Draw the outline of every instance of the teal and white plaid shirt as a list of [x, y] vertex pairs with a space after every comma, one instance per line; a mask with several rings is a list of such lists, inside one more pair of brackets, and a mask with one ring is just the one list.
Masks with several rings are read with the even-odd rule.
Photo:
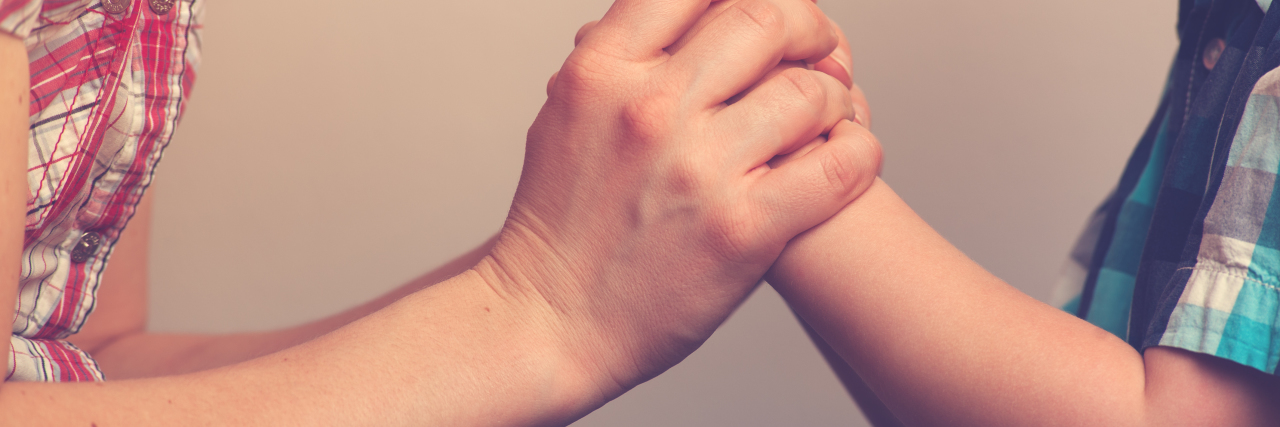
[[1152, 346], [1169, 346], [1220, 357], [1276, 375], [1280, 355], [1280, 151], [1280, 10], [1268, 12], [1269, 0], [1181, 0], [1178, 31], [1182, 41], [1159, 110], [1133, 154], [1115, 191], [1095, 213], [1074, 251], [1056, 298], [1063, 308], [1127, 340], [1139, 351]]

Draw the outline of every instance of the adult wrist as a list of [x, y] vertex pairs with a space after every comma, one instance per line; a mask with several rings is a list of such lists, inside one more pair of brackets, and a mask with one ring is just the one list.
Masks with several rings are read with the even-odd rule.
[[[542, 402], [543, 420], [559, 425], [566, 424], [601, 406], [626, 391], [618, 386], [608, 368], [613, 357], [600, 351], [605, 345], [591, 338], [590, 328], [582, 324], [581, 316], [570, 316], [567, 312], [577, 310], [555, 305], [531, 281], [536, 280], [510, 263], [531, 262], [504, 258], [502, 263], [492, 256], [487, 256], [463, 275], [474, 275], [483, 282], [496, 300], [501, 302], [504, 311], [512, 316], [512, 321], [524, 330], [523, 336], [529, 338], [513, 344], [512, 350], [534, 355], [538, 360], [532, 367], [540, 372], [529, 372], [545, 398]], [[574, 284], [559, 282], [555, 285], [568, 287]]]

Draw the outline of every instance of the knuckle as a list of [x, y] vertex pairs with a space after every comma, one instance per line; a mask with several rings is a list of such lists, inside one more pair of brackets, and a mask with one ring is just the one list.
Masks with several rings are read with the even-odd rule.
[[779, 37], [785, 33], [786, 26], [784, 14], [781, 8], [772, 2], [757, 0], [745, 0], [734, 3], [721, 16], [735, 20], [735, 24], [745, 26], [756, 32], [759, 37]]
[[[681, 199], [691, 201], [706, 201], [709, 189], [715, 186], [714, 176], [705, 165], [701, 165], [691, 156], [679, 156], [675, 161], [659, 161], [660, 167], [665, 170], [663, 193], [677, 196]], [[710, 204], [703, 204], [700, 206], [715, 206]]]
[[820, 162], [827, 185], [839, 194], [852, 189], [857, 186], [866, 170], [860, 164], [858, 150], [853, 146], [842, 144], [837, 146], [826, 155], [820, 158]]
[[603, 67], [597, 56], [592, 54], [589, 50], [584, 49], [580, 51], [575, 51], [563, 65], [557, 76], [557, 84], [574, 90], [589, 89], [595, 87], [607, 80], [607, 76], [601, 72]]
[[874, 169], [878, 175], [883, 163], [884, 154], [883, 148], [877, 139], [864, 130], [863, 131], [867, 136], [862, 137], [865, 143], [862, 147], [863, 153], [863, 158], [866, 159], [868, 169]]
[[827, 96], [825, 88], [823, 84], [814, 73], [802, 68], [791, 68], [784, 71], [777, 76], [788, 84], [788, 88], [794, 92], [798, 98], [805, 101], [812, 107], [820, 109], [825, 106]]
[[805, 10], [809, 12], [808, 18], [815, 26], [818, 33], [826, 35], [821, 40], [823, 43], [823, 50], [829, 53], [837, 48], [839, 41], [838, 30], [827, 15], [814, 3], [805, 2]]
[[564, 82], [570, 88], [576, 90], [593, 90], [606, 89], [614, 86], [617, 82], [629, 79], [624, 71], [627, 67], [621, 64], [616, 56], [612, 56], [594, 45], [584, 44], [574, 49], [559, 71], [558, 82]]
[[574, 44], [575, 46], [579, 45], [586, 36], [595, 26], [599, 21], [591, 21], [584, 24], [576, 33], [574, 39]]
[[804, 10], [808, 12], [809, 18], [821, 28], [826, 29], [833, 33], [836, 29], [830, 18], [826, 14], [815, 2], [800, 2], [804, 6]]
[[823, 156], [821, 159], [822, 170], [829, 186], [838, 192], [841, 192], [856, 185], [859, 171], [854, 162], [849, 156], [839, 155], [848, 150], [834, 150], [831, 155]]
[[741, 207], [735, 208], [730, 207], [717, 210], [713, 215], [708, 218], [707, 229], [713, 233], [715, 250], [719, 255], [728, 261], [745, 264], [766, 264], [770, 262], [765, 246], [763, 229], [764, 224], [754, 216], [746, 209]]
[[862, 163], [862, 168], [878, 172], [883, 160], [883, 148], [877, 138], [868, 129], [860, 126], [853, 126], [853, 133], [856, 140], [853, 149], [855, 152], [854, 158], [859, 159]]
[[666, 139], [670, 134], [674, 121], [672, 114], [674, 110], [671, 98], [661, 95], [650, 95], [637, 96], [625, 101], [620, 108], [619, 118], [621, 127], [633, 141], [644, 143], [656, 143]]
[[851, 137], [853, 141], [846, 143], [834, 144], [829, 152], [819, 159], [827, 183], [837, 192], [844, 192], [853, 191], [870, 182], [878, 172], [883, 156], [882, 148], [877, 139], [864, 129], [858, 128]]

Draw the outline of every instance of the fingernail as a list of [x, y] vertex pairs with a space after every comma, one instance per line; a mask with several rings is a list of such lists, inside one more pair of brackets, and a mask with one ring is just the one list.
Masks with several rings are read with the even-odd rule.
[[865, 124], [859, 114], [855, 112], [853, 115], [853, 117], [852, 121], [860, 126], [866, 127], [865, 126]]
[[844, 61], [840, 59], [837, 55], [833, 55], [829, 57], [842, 67], [844, 71], [849, 77], [849, 81], [852, 82], [853, 78], [851, 66]]

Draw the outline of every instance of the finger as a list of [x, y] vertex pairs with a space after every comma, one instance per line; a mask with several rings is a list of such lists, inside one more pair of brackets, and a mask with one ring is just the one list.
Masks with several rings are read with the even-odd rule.
[[703, 14], [714, 0], [617, 0], [590, 33], [590, 37], [583, 37], [584, 45], [621, 58], [640, 61], [653, 59], [665, 55], [663, 49], [678, 40]]
[[757, 183], [758, 205], [765, 217], [778, 221], [778, 227], [769, 228], [785, 235], [770, 237], [787, 239], [825, 221], [866, 190], [874, 181], [879, 172], [882, 156], [881, 146], [869, 131], [848, 121], [843, 121], [833, 129], [827, 142], [777, 168], [766, 172]]
[[814, 69], [829, 75], [840, 81], [847, 87], [851, 87], [853, 84], [851, 73], [842, 62], [841, 64], [834, 54], [823, 59], [814, 65]]
[[584, 37], [600, 22], [598, 20], [588, 22], [581, 27], [575, 35], [574, 44], [575, 47], [579, 45]]
[[548, 97], [552, 95], [553, 89], [558, 76], [558, 70], [557, 72], [553, 72], [548, 81], [546, 89]]
[[837, 24], [831, 21], [832, 27], [837, 34], [838, 42], [836, 49], [827, 57], [814, 64], [816, 70], [826, 73], [835, 77], [848, 87], [852, 88], [853, 84], [853, 80], [852, 57], [849, 44], [844, 34]]
[[748, 88], [725, 101], [725, 103], [731, 105], [737, 102], [763, 84], [768, 81], [774, 76], [790, 68], [807, 68], [808, 66], [803, 61], [783, 61], [778, 65], [768, 71], [761, 79], [754, 83]]
[[871, 127], [871, 116], [869, 104], [864, 93], [858, 85], [854, 84], [850, 90], [850, 92], [853, 103], [855, 113], [854, 122], [868, 129]]
[[767, 162], [767, 166], [771, 169], [775, 169], [780, 168], [789, 163], [805, 155], [828, 141], [826, 136], [820, 136], [790, 153], [782, 154], [771, 159]]
[[822, 134], [826, 133], [843, 119], [852, 119], [854, 111], [848, 90], [838, 81], [828, 75], [805, 69], [792, 67], [784, 70], [766, 81], [738, 102], [715, 113], [712, 120], [722, 129], [732, 129], [735, 135], [727, 140], [742, 144], [730, 152], [741, 153], [742, 158], [734, 159], [748, 170], [763, 164], [774, 156], [792, 151]]
[[832, 21], [839, 40], [836, 50], [830, 55], [814, 65], [814, 69], [828, 74], [841, 80], [850, 90], [855, 111], [854, 122], [870, 129], [870, 108], [864, 93], [858, 85], [853, 82], [852, 56], [848, 40], [839, 26]]
[[692, 100], [709, 106], [721, 103], [750, 86], [781, 60], [802, 60], [813, 63], [829, 55], [835, 48], [838, 41], [830, 22], [811, 1], [795, 0], [738, 0], [715, 5], [705, 18], [707, 22], [672, 54], [671, 59], [664, 65], [673, 81], [682, 82]]
[[[718, 16], [728, 10], [731, 5], [739, 0], [730, 0], [711, 5], [706, 13], [690, 27], [688, 31], [677, 40], [665, 49], [669, 53], [674, 54], [678, 52], [694, 38], [694, 36], [701, 32]], [[817, 0], [812, 0], [815, 4]]]

